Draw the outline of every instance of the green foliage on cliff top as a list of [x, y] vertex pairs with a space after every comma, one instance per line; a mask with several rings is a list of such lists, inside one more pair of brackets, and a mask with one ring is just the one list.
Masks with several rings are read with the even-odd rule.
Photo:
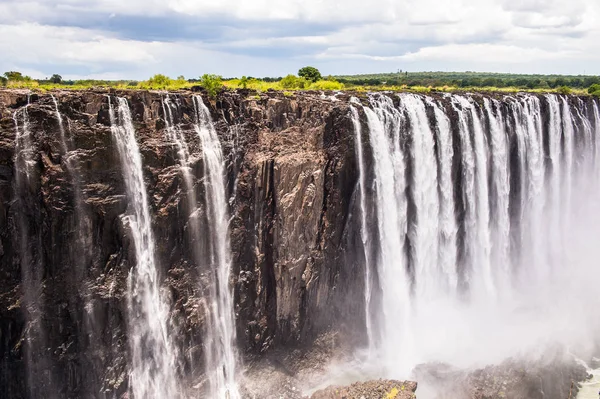
[[316, 68], [311, 66], [307, 66], [302, 68], [298, 71], [298, 76], [310, 81], [314, 83], [322, 79], [322, 77], [320, 71]]
[[[6, 72], [0, 79], [0, 85], [12, 88], [26, 88], [34, 90], [68, 89], [81, 90], [96, 87], [122, 89], [170, 90], [188, 89], [198, 85], [203, 86], [212, 97], [222, 89], [248, 89], [263, 92], [270, 90], [284, 91], [309, 90], [323, 91], [328, 90], [383, 91], [403, 91], [425, 93], [432, 91], [450, 92], [467, 91], [513, 93], [520, 91], [539, 93], [567, 93], [583, 95], [587, 94], [600, 97], [600, 76], [523, 75], [466, 72], [462, 73], [438, 72], [403, 72], [384, 74], [343, 76], [322, 78], [319, 71], [312, 67], [305, 67], [300, 70], [304, 76], [289, 75], [282, 78], [257, 78], [246, 76], [240, 78], [224, 79], [216, 75], [204, 75], [200, 78], [187, 80], [183, 76], [173, 79], [165, 75], [158, 74], [142, 82], [129, 80], [113, 81], [91, 80], [65, 81], [57, 74], [48, 79], [35, 80], [17, 71]], [[312, 81], [317, 75], [320, 80]]]
[[204, 74], [200, 80], [200, 85], [206, 89], [210, 97], [215, 97], [219, 93], [223, 86], [222, 77], [217, 75], [211, 74]]

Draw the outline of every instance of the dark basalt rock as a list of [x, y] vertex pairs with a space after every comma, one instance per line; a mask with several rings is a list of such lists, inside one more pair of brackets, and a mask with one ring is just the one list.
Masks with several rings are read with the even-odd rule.
[[[162, 103], [164, 92], [101, 90], [51, 92], [58, 100], [68, 142], [68, 154], [64, 154], [51, 93], [32, 94], [23, 90], [0, 90], [0, 396], [8, 398], [121, 398], [127, 391], [127, 276], [135, 260], [127, 218], [123, 217], [129, 207], [117, 150], [111, 134], [108, 96], [122, 96], [129, 102], [141, 154], [157, 246], [156, 253], [164, 292], [171, 300], [170, 325], [182, 355], [179, 367], [183, 384], [196, 396], [204, 381], [202, 375], [207, 283], [212, 277], [201, 255], [208, 244], [206, 231], [194, 234], [190, 221], [206, 222], [201, 145], [194, 129], [193, 94], [201, 95], [209, 108], [227, 160], [227, 185], [231, 216], [230, 235], [234, 265], [231, 280], [234, 290], [238, 347], [246, 365], [259, 363], [272, 353], [310, 347], [318, 337], [334, 331], [337, 345], [364, 340], [364, 275], [358, 223], [353, 220], [358, 205], [353, 201], [358, 174], [355, 156], [354, 130], [350, 115], [349, 97], [354, 94], [365, 104], [369, 101], [361, 93], [341, 93], [335, 100], [314, 91], [287, 96], [279, 92], [223, 91], [213, 100], [200, 87], [168, 94], [179, 107], [172, 117], [182, 128], [192, 155], [192, 175], [197, 204], [190, 205], [178, 163], [176, 146], [166, 139]], [[34, 163], [32, 176], [20, 190], [16, 185], [14, 112], [29, 104], [28, 109]], [[35, 248], [36, 281], [23, 281], [20, 224], [30, 227], [26, 245]], [[454, 158], [457, 217], [462, 217], [460, 156]], [[458, 147], [457, 116], [442, 93], [429, 94], [442, 101], [453, 127], [454, 145]], [[366, 163], [372, 163], [367, 133], [363, 135]], [[366, 188], [367, 206], [372, 207], [372, 193]], [[361, 122], [366, 125], [365, 113], [360, 112]], [[459, 237], [459, 254], [464, 237]], [[589, 99], [569, 98], [589, 103]]]
[[[35, 185], [29, 188], [27, 223], [40, 228], [35, 237], [42, 245], [40, 291], [34, 295], [42, 316], [36, 329], [46, 332], [43, 341], [31, 343], [32, 355], [46, 358], [46, 377], [35, 376], [35, 388], [28, 387], [24, 376], [29, 348], [23, 337], [31, 319], [24, 307], [23, 292], [29, 286], [22, 281], [20, 264], [14, 165], [15, 135], [14, 112], [27, 104], [28, 91], [2, 90], [0, 98], [0, 396], [10, 398], [34, 397], [42, 392], [58, 392], [58, 397], [112, 397], [127, 392], [126, 280], [135, 257], [124, 214], [128, 206], [117, 150], [111, 136], [107, 95], [127, 97], [131, 110], [142, 157], [157, 245], [157, 262], [172, 302], [171, 324], [177, 329], [178, 345], [186, 355], [182, 371], [193, 386], [201, 376], [205, 284], [210, 275], [193, 250], [206, 242], [190, 243], [189, 217], [204, 219], [203, 169], [200, 142], [193, 128], [194, 112], [191, 92], [169, 93], [179, 105], [174, 121], [182, 126], [192, 154], [198, 212], [191, 216], [174, 146], [165, 139], [161, 100], [166, 93], [134, 91], [52, 92], [57, 99], [69, 142], [69, 154], [63, 154], [58, 123], [50, 94], [30, 95], [28, 110], [35, 165]], [[247, 361], [277, 345], [307, 342], [343, 318], [347, 324], [361, 315], [349, 315], [342, 299], [335, 296], [356, 282], [343, 276], [352, 272], [341, 262], [345, 244], [340, 228], [349, 212], [350, 200], [356, 179], [353, 151], [353, 131], [346, 104], [321, 99], [319, 95], [297, 95], [289, 98], [280, 93], [247, 97], [245, 93], [221, 93], [216, 100], [204, 99], [212, 114], [227, 160], [228, 188], [231, 199], [231, 237], [238, 345]], [[77, 194], [66, 164], [67, 155], [75, 167], [81, 193]], [[78, 194], [84, 222], [78, 221]]]

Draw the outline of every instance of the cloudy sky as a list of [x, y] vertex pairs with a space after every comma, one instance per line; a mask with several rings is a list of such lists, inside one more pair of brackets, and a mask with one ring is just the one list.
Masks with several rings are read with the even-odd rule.
[[528, 73], [600, 74], [600, 1], [595, 0], [0, 0], [0, 71], [19, 70], [39, 79], [57, 73], [68, 78], [144, 79], [156, 73], [195, 77], [207, 72], [227, 76], [280, 76], [297, 71], [300, 66], [315, 65], [325, 74], [344, 74], [388, 72], [400, 69], [411, 71], [480, 71]]

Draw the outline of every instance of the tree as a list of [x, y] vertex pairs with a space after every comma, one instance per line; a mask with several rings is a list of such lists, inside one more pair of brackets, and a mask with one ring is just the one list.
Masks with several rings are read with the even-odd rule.
[[22, 73], [15, 71], [10, 71], [4, 73], [5, 78], [10, 81], [21, 81], [25, 80], [25, 77], [23, 77]]
[[298, 76], [302, 77], [310, 81], [315, 82], [316, 82], [322, 79], [321, 72], [320, 74], [319, 70], [311, 66], [307, 66], [302, 68], [298, 71]]
[[186, 80], [184, 76], [183, 75], [179, 75], [181, 76], [178, 76], [177, 80], [180, 81], [184, 81]]
[[242, 76], [242, 77], [239, 84], [243, 89], [246, 89], [249, 82], [249, 81], [248, 77], [244, 76]]
[[219, 92], [223, 86], [222, 77], [218, 75], [210, 74], [204, 74], [200, 79], [200, 85], [206, 89], [210, 97], [216, 97]]
[[8, 80], [6, 77], [2, 76], [0, 76], [0, 86], [5, 86], [7, 84]]
[[49, 79], [52, 83], [56, 84], [60, 84], [62, 81], [62, 76], [58, 74], [53, 74], [51, 78]]
[[600, 91], [600, 84], [592, 84], [588, 89], [588, 93], [591, 94]]

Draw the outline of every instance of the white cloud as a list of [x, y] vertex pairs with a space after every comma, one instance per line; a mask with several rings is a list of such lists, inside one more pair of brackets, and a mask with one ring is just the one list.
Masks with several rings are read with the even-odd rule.
[[[216, 72], [226, 75], [282, 75], [295, 71], [301, 62], [327, 66], [327, 73], [373, 72], [401, 64], [412, 69], [446, 69], [451, 66], [474, 70], [504, 70], [520, 63], [520, 69], [535, 72], [549, 69], [548, 60], [552, 60], [560, 72], [580, 73], [582, 67], [593, 73], [600, 73], [598, 34], [597, 22], [600, 18], [600, 6], [596, 0], [478, 0], [404, 0], [343, 1], [335, 0], [100, 0], [92, 2], [81, 0], [3, 0], [0, 4], [0, 66], [48, 72], [52, 65], [58, 65], [77, 74], [108, 74], [121, 74], [125, 77], [142, 78], [152, 71], [177, 74], [195, 70]], [[194, 37], [204, 23], [210, 26]], [[146, 40], [144, 35], [151, 31], [153, 40]], [[124, 18], [136, 18], [129, 26]], [[135, 30], [135, 26], [144, 28], [144, 32]], [[189, 66], [188, 59], [199, 64]], [[158, 18], [162, 22], [153, 28]], [[167, 30], [161, 39], [161, 29]]]

